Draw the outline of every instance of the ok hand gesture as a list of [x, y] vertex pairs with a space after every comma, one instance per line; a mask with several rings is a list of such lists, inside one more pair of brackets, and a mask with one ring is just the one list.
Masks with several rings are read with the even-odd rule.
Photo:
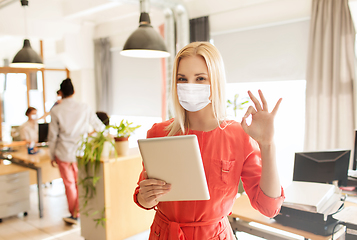
[[[268, 145], [273, 143], [274, 131], [274, 118], [278, 110], [280, 104], [282, 100], [282, 98], [279, 99], [271, 113], [269, 113], [267, 103], [265, 99], [261, 90], [258, 90], [259, 95], [262, 103], [262, 106], [257, 98], [249, 91], [248, 92], [250, 98], [253, 102], [256, 107], [250, 106], [242, 119], [241, 124], [245, 132], [258, 142], [259, 145]], [[251, 114], [252, 116], [252, 122], [248, 127], [246, 120]]]

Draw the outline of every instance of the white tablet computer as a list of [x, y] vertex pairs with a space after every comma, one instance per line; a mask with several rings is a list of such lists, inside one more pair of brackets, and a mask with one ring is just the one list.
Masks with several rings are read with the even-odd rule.
[[197, 137], [196, 135], [184, 135], [182, 136], [162, 137], [158, 138], [140, 139], [139, 138], [138, 143], [141, 154], [148, 177], [163, 180], [171, 184], [171, 191], [165, 195], [158, 198], [158, 201], [179, 201], [202, 200], [206, 200], [210, 199], [207, 183], [200, 152]]

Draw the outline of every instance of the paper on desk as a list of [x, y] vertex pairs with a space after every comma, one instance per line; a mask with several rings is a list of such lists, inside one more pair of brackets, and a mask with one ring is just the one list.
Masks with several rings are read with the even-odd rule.
[[334, 218], [338, 220], [346, 222], [352, 224], [357, 225], [357, 217], [356, 219], [357, 213], [357, 207], [354, 206], [350, 206], [333, 215], [333, 219]]
[[355, 196], [348, 196], [348, 194], [345, 201], [352, 202], [352, 203], [356, 203], [357, 205], [357, 197]]

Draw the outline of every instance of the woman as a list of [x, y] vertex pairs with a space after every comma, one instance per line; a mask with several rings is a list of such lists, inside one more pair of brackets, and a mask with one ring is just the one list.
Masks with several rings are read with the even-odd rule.
[[37, 109], [33, 107], [29, 107], [26, 111], [25, 114], [28, 118], [28, 119], [25, 123], [20, 126], [20, 137], [22, 141], [26, 141], [26, 143], [30, 144], [31, 142], [36, 143], [38, 142], [38, 122]]
[[33, 107], [28, 107], [28, 108], [25, 113], [25, 114], [28, 118], [28, 120], [20, 126], [19, 130], [20, 132], [20, 138], [22, 141], [26, 141], [27, 144], [33, 143], [37, 143], [38, 142], [39, 132], [38, 121], [43, 119], [49, 114], [45, 114], [39, 118], [37, 114], [37, 109]]
[[[175, 118], [162, 123], [154, 124], [147, 134], [147, 138], [170, 136], [186, 134], [195, 134], [198, 140], [211, 198], [206, 201], [191, 201], [157, 202], [157, 198], [169, 192], [171, 185], [159, 179], [148, 179], [144, 168], [141, 174], [134, 195], [134, 201], [141, 207], [145, 209], [156, 208], [156, 214], [151, 228], [150, 239], [234, 239], [227, 216], [230, 212], [236, 197], [240, 177], [253, 207], [257, 209], [266, 216], [273, 217], [279, 212], [284, 196], [277, 171], [273, 138], [274, 132], [274, 118], [280, 104], [280, 98], [273, 111], [269, 113], [266, 101], [261, 91], [259, 93], [262, 105], [251, 92], [247, 92], [256, 107], [250, 106], [244, 116], [241, 123], [225, 119], [226, 101], [224, 95], [225, 80], [223, 62], [217, 49], [208, 42], [195, 42], [188, 45], [178, 52], [174, 62], [172, 89], [172, 96]], [[252, 115], [252, 123], [247, 126], [246, 119]]]

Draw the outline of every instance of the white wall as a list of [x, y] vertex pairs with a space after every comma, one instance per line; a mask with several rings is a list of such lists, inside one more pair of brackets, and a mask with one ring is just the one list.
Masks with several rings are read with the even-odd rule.
[[62, 61], [66, 63], [66, 67], [72, 72], [70, 76], [74, 85], [75, 91], [75, 98], [80, 101], [89, 104], [93, 110], [96, 110], [95, 89], [94, 66], [94, 44], [93, 39], [94, 29], [94, 25], [88, 22], [81, 23], [80, 31], [73, 33], [65, 35], [61, 42], [62, 48], [62, 52], [58, 52], [61, 57]]
[[125, 57], [120, 55], [120, 51], [112, 52], [113, 85], [113, 94], [114, 98], [113, 111], [114, 115], [140, 116], [157, 117], [161, 117], [161, 83], [162, 79], [161, 70], [161, 59], [145, 59]]
[[306, 20], [285, 24], [261, 28], [257, 28], [217, 35], [213, 36], [214, 43], [221, 53], [225, 64], [227, 76], [227, 82], [271, 81], [284, 80], [296, 80], [305, 79], [305, 75], [307, 60], [308, 41], [309, 31], [309, 20]]

